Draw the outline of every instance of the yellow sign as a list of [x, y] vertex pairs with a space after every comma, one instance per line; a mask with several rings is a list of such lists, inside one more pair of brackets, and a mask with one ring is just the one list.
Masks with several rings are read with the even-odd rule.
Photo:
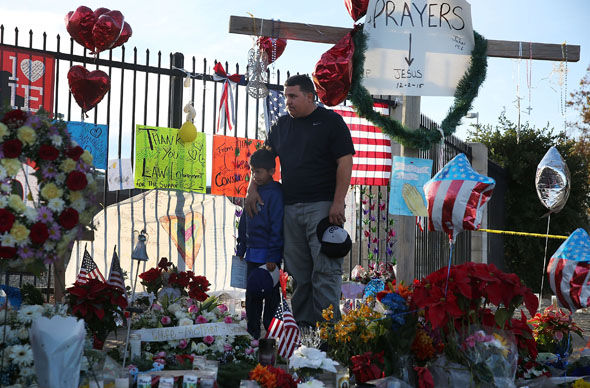
[[183, 143], [178, 134], [179, 129], [136, 125], [135, 171], [135, 187], [142, 189], [160, 188], [205, 193], [206, 189], [206, 137], [204, 133], [198, 133], [196, 139], [189, 143]]

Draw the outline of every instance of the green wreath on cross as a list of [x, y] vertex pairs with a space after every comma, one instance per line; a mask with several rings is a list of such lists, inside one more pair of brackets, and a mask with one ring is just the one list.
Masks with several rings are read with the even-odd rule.
[[[441, 142], [441, 132], [422, 128], [409, 129], [398, 121], [373, 110], [374, 101], [367, 89], [362, 84], [362, 79], [364, 72], [365, 53], [367, 49], [367, 37], [361, 26], [353, 35], [355, 47], [353, 58], [353, 73], [349, 97], [358, 115], [367, 119], [380, 128], [386, 134], [404, 146], [416, 149], [429, 149], [435, 144]], [[475, 46], [471, 54], [471, 65], [459, 82], [454, 95], [455, 100], [446, 117], [440, 125], [445, 137], [453, 134], [459, 122], [468, 112], [474, 99], [477, 95], [479, 88], [485, 79], [487, 66], [487, 40], [474, 31]]]

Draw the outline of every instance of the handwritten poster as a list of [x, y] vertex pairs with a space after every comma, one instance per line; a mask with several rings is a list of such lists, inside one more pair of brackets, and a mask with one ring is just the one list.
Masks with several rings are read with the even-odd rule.
[[92, 154], [94, 166], [99, 169], [107, 169], [107, 143], [108, 129], [107, 125], [96, 124], [84, 122], [76, 122], [72, 121], [67, 123], [67, 128], [73, 140], [75, 140], [83, 149], [87, 150]]
[[428, 215], [423, 185], [431, 178], [432, 160], [397, 156], [394, 156], [392, 166], [391, 185], [389, 207], [389, 213], [392, 214], [410, 216], [422, 216], [424, 217]]
[[206, 193], [206, 138], [204, 133], [198, 133], [196, 139], [189, 143], [183, 143], [178, 136], [178, 129], [136, 125], [135, 173], [135, 188], [147, 189], [158, 188]]
[[37, 112], [41, 107], [49, 113], [53, 113], [54, 79], [54, 68], [55, 60], [53, 56], [22, 49], [11, 48], [0, 46], [0, 106], [8, 102], [13, 109], [19, 108], [26, 111]]
[[[250, 139], [219, 135], [221, 136], [213, 136], [211, 193], [233, 197], [245, 197], [249, 183], [250, 175], [249, 156], [264, 143], [260, 140]], [[273, 177], [276, 182], [280, 179], [279, 162], [277, 157], [276, 162], [276, 171]]]
[[107, 173], [107, 177], [108, 187], [109, 191], [132, 189], [134, 188], [133, 183], [133, 172], [130, 159], [113, 159], [109, 160]]

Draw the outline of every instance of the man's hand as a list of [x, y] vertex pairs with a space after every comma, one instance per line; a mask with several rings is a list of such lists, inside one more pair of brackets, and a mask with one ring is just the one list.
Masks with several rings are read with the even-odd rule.
[[258, 193], [257, 188], [255, 184], [251, 183], [246, 196], [245, 200], [244, 209], [250, 218], [259, 213], [258, 212], [257, 204], [264, 205], [262, 199]]
[[345, 206], [344, 202], [333, 202], [330, 208], [329, 213], [329, 219], [330, 223], [337, 225], [342, 225], [344, 224], [346, 220], [345, 215]]
[[272, 262], [267, 262], [266, 265], [267, 270], [271, 272], [275, 270], [276, 268], [276, 263]]

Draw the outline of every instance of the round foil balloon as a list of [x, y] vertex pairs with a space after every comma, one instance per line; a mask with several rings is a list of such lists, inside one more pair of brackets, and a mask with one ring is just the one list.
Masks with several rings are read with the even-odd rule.
[[535, 179], [535, 184], [537, 193], [540, 200], [545, 207], [549, 209], [549, 213], [558, 213], [565, 205], [569, 196], [570, 188], [570, 173], [566, 163], [556, 148], [552, 146], [542, 159], [537, 168]]

